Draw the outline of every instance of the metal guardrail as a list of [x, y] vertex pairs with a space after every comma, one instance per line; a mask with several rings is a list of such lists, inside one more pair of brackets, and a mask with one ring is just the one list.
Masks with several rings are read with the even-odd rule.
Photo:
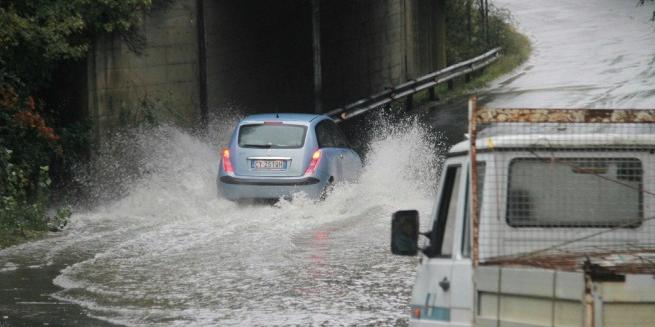
[[346, 120], [391, 102], [414, 94], [420, 91], [431, 88], [460, 76], [467, 74], [485, 67], [499, 58], [501, 53], [501, 47], [491, 50], [481, 55], [466, 61], [456, 64], [409, 81], [373, 95], [369, 97], [361, 99], [342, 107], [334, 109], [326, 113], [338, 122]]

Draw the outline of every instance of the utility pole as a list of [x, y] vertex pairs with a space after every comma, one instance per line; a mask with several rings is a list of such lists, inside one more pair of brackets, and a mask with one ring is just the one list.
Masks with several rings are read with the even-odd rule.
[[320, 0], [312, 0], [312, 19], [313, 41], [313, 58], [314, 92], [314, 113], [322, 113], [322, 82], [321, 59], [320, 25], [320, 8], [319, 6]]

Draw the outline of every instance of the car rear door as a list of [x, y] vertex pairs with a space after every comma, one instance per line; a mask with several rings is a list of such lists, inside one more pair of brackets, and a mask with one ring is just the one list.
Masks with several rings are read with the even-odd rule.
[[347, 181], [352, 181], [357, 179], [362, 168], [361, 160], [359, 156], [351, 147], [345, 135], [337, 125], [333, 123], [333, 132], [335, 136], [335, 141], [340, 150], [340, 158], [342, 162], [343, 179]]
[[325, 119], [317, 124], [315, 129], [317, 141], [320, 149], [321, 149], [323, 157], [327, 164], [329, 173], [337, 181], [341, 180], [343, 175], [343, 150], [338, 145], [338, 143], [333, 126], [334, 122], [328, 119]]

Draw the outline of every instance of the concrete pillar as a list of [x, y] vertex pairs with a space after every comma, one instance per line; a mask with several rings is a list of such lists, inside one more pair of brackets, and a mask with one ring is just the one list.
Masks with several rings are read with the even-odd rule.
[[314, 98], [314, 113], [322, 113], [322, 82], [321, 59], [320, 17], [320, 0], [312, 0], [312, 29], [313, 63]]
[[208, 118], [207, 75], [207, 64], [206, 47], [205, 26], [204, 0], [196, 0], [196, 16], [198, 55], [198, 76], [199, 96], [200, 122], [203, 129], [207, 127]]

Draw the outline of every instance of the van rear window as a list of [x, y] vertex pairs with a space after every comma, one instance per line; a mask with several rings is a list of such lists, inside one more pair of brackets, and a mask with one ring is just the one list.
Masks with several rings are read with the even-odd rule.
[[280, 124], [256, 124], [242, 125], [239, 130], [238, 139], [239, 147], [248, 148], [302, 148], [304, 144], [307, 127], [302, 125]]
[[552, 158], [545, 159], [531, 158], [518, 158], [511, 161], [509, 168], [506, 214], [508, 224], [514, 227], [638, 227], [643, 220], [643, 198], [642, 194], [643, 172], [640, 160], [633, 158]]

